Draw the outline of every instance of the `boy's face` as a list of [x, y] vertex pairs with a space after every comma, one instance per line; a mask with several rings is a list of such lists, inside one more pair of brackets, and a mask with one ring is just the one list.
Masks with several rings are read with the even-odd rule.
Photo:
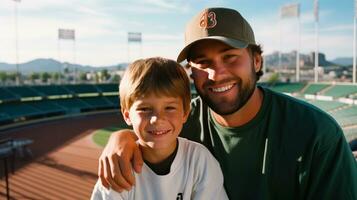
[[176, 147], [176, 139], [181, 131], [184, 122], [186, 121], [188, 114], [184, 112], [182, 99], [175, 97], [159, 96], [151, 94], [141, 98], [136, 99], [129, 110], [124, 110], [123, 115], [125, 120], [128, 124], [133, 126], [134, 131], [138, 136], [140, 144], [144, 146], [156, 149], [169, 150]]
[[202, 98], [209, 106], [212, 110], [219, 114], [224, 115], [232, 114], [244, 106], [254, 92], [256, 83], [256, 72], [259, 71], [259, 67], [261, 64], [261, 56], [251, 56], [248, 49], [235, 49], [221, 42], [212, 40], [206, 40], [200, 42], [192, 47], [190, 50], [190, 64], [192, 72], [191, 78], [193, 78], [197, 91]]

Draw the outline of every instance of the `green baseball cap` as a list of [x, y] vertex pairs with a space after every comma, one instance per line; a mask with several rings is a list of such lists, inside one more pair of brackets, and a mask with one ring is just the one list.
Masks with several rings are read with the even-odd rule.
[[202, 11], [197, 15], [187, 24], [185, 32], [185, 46], [180, 53], [177, 59], [178, 62], [181, 62], [187, 59], [189, 53], [189, 49], [195, 44], [203, 40], [217, 40], [222, 42], [234, 48], [246, 48], [250, 44], [256, 44], [253, 30], [249, 24], [241, 15], [238, 11], [232, 9], [226, 8], [207, 8]]

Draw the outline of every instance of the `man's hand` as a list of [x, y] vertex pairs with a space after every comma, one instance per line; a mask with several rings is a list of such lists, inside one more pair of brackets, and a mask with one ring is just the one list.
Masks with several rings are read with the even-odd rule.
[[357, 151], [353, 151], [353, 154], [357, 162]]
[[140, 174], [143, 163], [143, 161], [140, 149], [136, 143], [137, 138], [132, 130], [121, 130], [113, 133], [110, 137], [107, 144], [102, 153], [99, 159], [98, 175], [104, 187], [108, 188], [110, 187], [118, 192], [122, 192], [124, 189], [129, 191], [134, 184], [135, 186], [135, 180], [134, 176], [132, 172], [132, 167], [138, 173]]

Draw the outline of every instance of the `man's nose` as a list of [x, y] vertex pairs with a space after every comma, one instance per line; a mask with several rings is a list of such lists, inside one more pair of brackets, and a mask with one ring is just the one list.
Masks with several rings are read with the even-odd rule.
[[208, 74], [208, 79], [212, 80], [213, 81], [218, 81], [224, 77], [225, 76], [221, 76], [226, 73], [226, 69], [225, 68], [222, 64], [218, 63], [215, 63], [211, 68], [210, 66], [207, 70]]

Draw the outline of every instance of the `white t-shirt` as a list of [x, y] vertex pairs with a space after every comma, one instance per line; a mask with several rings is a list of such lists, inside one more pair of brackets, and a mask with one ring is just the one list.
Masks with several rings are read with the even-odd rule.
[[100, 181], [97, 181], [90, 199], [95, 200], [148, 200], [223, 200], [228, 199], [223, 186], [223, 176], [219, 164], [206, 147], [198, 143], [179, 137], [178, 140], [179, 145], [176, 156], [171, 166], [170, 173], [166, 175], [157, 175], [144, 163], [141, 174], [135, 174], [136, 184], [130, 191], [126, 191], [119, 193], [111, 189], [108, 190], [101, 185]]

